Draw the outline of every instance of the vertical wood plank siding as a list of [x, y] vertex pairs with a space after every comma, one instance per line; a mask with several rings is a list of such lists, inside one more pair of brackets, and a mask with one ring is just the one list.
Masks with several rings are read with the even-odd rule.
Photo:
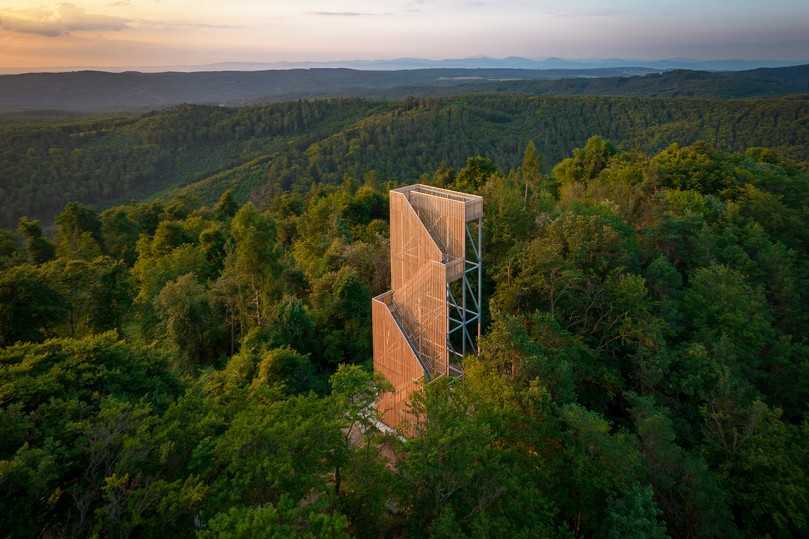
[[466, 224], [466, 210], [464, 202], [414, 190], [409, 193], [409, 199], [416, 213], [441, 249], [445, 257], [444, 261], [448, 266], [448, 277], [451, 283], [462, 276], [466, 242], [465, 228]]
[[[393, 385], [394, 391], [383, 393], [376, 403], [383, 422], [393, 427], [398, 427], [412, 420], [408, 405], [413, 393], [424, 381], [424, 371], [416, 356], [394, 318], [382, 296], [372, 301], [373, 345], [374, 370], [382, 374]], [[392, 294], [388, 292], [383, 296]]]
[[422, 266], [431, 261], [441, 263], [443, 256], [440, 249], [416, 213], [404, 194], [393, 191], [390, 194], [390, 241], [392, 290], [396, 290], [404, 286]]
[[446, 346], [448, 327], [446, 292], [446, 265], [435, 262], [426, 262], [404, 286], [393, 290], [393, 311], [421, 361], [431, 378], [446, 374], [448, 370], [448, 352]]

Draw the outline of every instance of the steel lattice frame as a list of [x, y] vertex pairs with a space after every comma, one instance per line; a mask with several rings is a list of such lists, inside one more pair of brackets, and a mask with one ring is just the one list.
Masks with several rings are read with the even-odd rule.
[[[480, 337], [482, 325], [482, 282], [483, 274], [482, 251], [482, 215], [474, 225], [475, 231], [472, 230], [473, 226], [467, 223], [465, 229], [467, 240], [467, 252], [464, 258], [464, 271], [460, 280], [461, 296], [461, 303], [458, 303], [452, 290], [452, 283], [447, 283], [447, 303], [450, 308], [448, 315], [450, 326], [448, 333], [448, 350], [451, 355], [462, 360], [467, 354], [467, 345], [472, 354], [479, 355], [478, 342]], [[460, 351], [452, 342], [452, 336], [460, 331]], [[462, 374], [461, 370], [454, 366], [451, 361], [450, 369], [457, 371], [452, 374]], [[470, 324], [474, 330], [470, 332]], [[477, 241], [473, 238], [477, 235]]]

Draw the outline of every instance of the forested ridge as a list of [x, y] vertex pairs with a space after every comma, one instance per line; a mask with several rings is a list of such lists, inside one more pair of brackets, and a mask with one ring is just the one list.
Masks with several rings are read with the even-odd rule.
[[636, 96], [640, 97], [661, 96], [674, 96], [726, 98], [743, 98], [809, 93], [809, 65], [778, 68], [764, 68], [734, 72], [717, 72], [680, 69], [634, 76], [594, 77], [589, 76], [556, 78], [548, 80], [507, 80], [480, 82], [470, 81], [462, 85], [424, 86], [409, 86], [376, 91], [376, 95], [383, 95], [387, 97], [404, 97], [408, 95], [429, 96], [455, 95], [474, 92], [496, 93], [517, 93], [531, 95], [569, 95]]
[[[0, 535], [12, 537], [543, 537], [652, 538], [801, 537], [809, 533], [809, 235], [809, 176], [805, 160], [805, 101], [728, 102], [471, 97], [390, 105], [334, 134], [284, 150], [285, 162], [261, 157], [172, 196], [98, 211], [71, 202], [58, 214], [52, 237], [32, 218], [0, 233]], [[388, 386], [370, 372], [370, 298], [389, 287], [387, 190], [414, 173], [427, 183], [480, 194], [485, 198], [485, 325], [480, 358], [466, 358], [464, 378], [434, 380], [412, 404], [420, 420], [408, 441], [373, 430], [375, 397]], [[118, 130], [153, 121], [158, 147], [216, 131], [185, 129], [159, 113], [145, 118], [104, 119]], [[245, 118], [254, 112], [191, 108], [175, 114]], [[239, 195], [240, 178], [256, 188]], [[622, 144], [588, 134], [599, 129]], [[766, 137], [775, 149], [751, 147]]]
[[0, 126], [0, 137], [5, 143], [0, 150], [0, 200], [0, 224], [11, 226], [19, 216], [26, 215], [50, 221], [68, 201], [77, 201], [105, 206], [118, 201], [144, 198], [168, 187], [201, 178], [223, 169], [228, 169], [299, 141], [303, 143], [373, 110], [373, 105], [356, 101], [324, 101], [281, 104], [253, 109], [228, 109], [219, 107], [183, 106], [162, 112], [108, 117], [66, 118], [55, 121], [14, 117]]
[[[650, 73], [658, 70], [632, 66], [615, 68], [569, 69], [452, 68], [379, 70], [332, 68], [209, 71], [144, 73], [133, 71], [119, 73], [100, 71], [81, 71], [54, 73], [26, 73], [0, 76], [0, 112], [34, 111], [52, 108], [56, 102], [63, 110], [81, 112], [139, 111], [184, 104], [229, 105], [244, 105], [263, 100], [282, 101], [315, 97], [354, 97], [371, 95], [408, 85], [443, 86], [461, 86], [470, 79], [481, 81], [495, 81], [507, 79], [540, 80], [568, 77], [604, 77]], [[776, 84], [776, 96], [794, 92], [786, 82], [796, 77], [790, 73], [797, 68], [774, 68], [775, 76], [783, 84]]]
[[547, 170], [594, 134], [606, 136], [619, 147], [655, 152], [675, 141], [686, 145], [702, 139], [723, 149], [740, 151], [752, 146], [767, 146], [797, 160], [809, 155], [809, 100], [800, 97], [756, 100], [719, 100], [686, 98], [532, 97], [516, 95], [473, 95], [439, 99], [408, 99], [391, 103], [352, 99], [307, 101], [238, 108], [188, 105], [142, 115], [48, 119], [16, 116], [0, 124], [0, 137], [5, 143], [0, 150], [0, 224], [11, 228], [22, 215], [42, 220], [47, 227], [66, 202], [76, 201], [102, 208], [128, 200], [139, 200], [162, 192], [164, 196], [187, 196], [209, 204], [230, 188], [239, 203], [250, 199], [259, 204], [273, 193], [291, 189], [306, 192], [314, 183], [338, 183], [346, 176], [360, 177], [373, 169], [382, 180], [411, 181], [442, 166], [460, 168], [469, 155], [484, 154], [504, 171], [518, 164], [523, 141], [534, 140]]
[[444, 68], [375, 70], [330, 68], [146, 73], [132, 71], [120, 73], [93, 71], [0, 75], [0, 112], [34, 111], [53, 108], [55, 102], [62, 110], [80, 112], [140, 111], [186, 104], [225, 105], [231, 106], [309, 98], [360, 97], [379, 99], [456, 95], [473, 92], [490, 93], [525, 93], [535, 95], [612, 95], [635, 96], [679, 96], [731, 98], [777, 96], [809, 92], [809, 65], [801, 65], [733, 71], [666, 70], [628, 65], [621, 67], [550, 69], [473, 68]]

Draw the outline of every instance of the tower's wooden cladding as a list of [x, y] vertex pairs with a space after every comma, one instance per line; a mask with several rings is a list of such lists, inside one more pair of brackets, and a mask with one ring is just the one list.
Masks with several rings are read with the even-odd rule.
[[430, 261], [421, 266], [408, 282], [399, 288], [392, 291], [392, 310], [397, 320], [419, 358], [432, 377], [440, 376], [448, 372], [448, 354], [446, 344], [448, 329], [446, 288], [447, 280], [447, 265]]
[[428, 262], [443, 263], [443, 254], [438, 246], [408, 200], [405, 194], [395, 191], [390, 191], [390, 239], [391, 261], [391, 284], [393, 291], [398, 290], [411, 280], [414, 275]]
[[373, 342], [374, 369], [385, 377], [394, 386], [394, 391], [385, 393], [378, 399], [377, 406], [382, 420], [388, 425], [396, 427], [408, 422], [410, 418], [407, 405], [414, 391], [416, 391], [424, 378], [424, 369], [388, 307], [393, 295], [390, 291], [372, 300]]
[[476, 196], [420, 185], [414, 185], [390, 191], [390, 234], [392, 290], [375, 298], [372, 307], [375, 370], [384, 375], [394, 387], [394, 391], [379, 398], [378, 405], [383, 421], [393, 427], [400, 427], [409, 416], [408, 404], [413, 392], [424, 382], [449, 373], [447, 284], [463, 276], [466, 250], [466, 223], [482, 217], [482, 199]]
[[466, 236], [465, 229], [467, 221], [479, 219], [482, 211], [482, 200], [478, 197], [470, 201], [467, 194], [462, 197], [455, 196], [453, 192], [420, 186], [407, 192], [408, 198], [416, 213], [443, 252], [448, 269], [448, 278], [451, 283], [461, 277], [464, 266], [463, 262], [466, 254]]

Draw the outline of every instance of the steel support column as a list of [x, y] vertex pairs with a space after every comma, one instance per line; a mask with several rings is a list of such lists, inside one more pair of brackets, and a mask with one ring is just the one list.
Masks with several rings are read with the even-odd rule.
[[[478, 291], [477, 289], [478, 299], [477, 303], [478, 307], [477, 328], [477, 343], [481, 337], [482, 325], [483, 300], [482, 297], [483, 265], [483, 218], [481, 214], [478, 220], [478, 237], [477, 250], [476, 250], [478, 257]], [[478, 345], [477, 352], [479, 356], [480, 351]]]
[[[466, 224], [465, 229], [467, 249], [463, 263], [463, 270], [460, 281], [461, 297], [457, 299], [449, 283], [447, 287], [447, 298], [449, 322], [448, 347], [450, 354], [458, 360], [463, 358], [468, 353], [479, 355], [479, 348], [478, 344], [482, 330], [482, 282], [483, 278], [482, 245], [483, 235], [482, 216], [476, 221]], [[460, 331], [460, 345], [457, 349], [449, 342], [451, 337]], [[470, 324], [476, 323], [476, 329], [471, 331]], [[477, 234], [473, 234], [472, 226], [477, 226]], [[472, 273], [477, 273], [476, 278], [470, 278]]]

